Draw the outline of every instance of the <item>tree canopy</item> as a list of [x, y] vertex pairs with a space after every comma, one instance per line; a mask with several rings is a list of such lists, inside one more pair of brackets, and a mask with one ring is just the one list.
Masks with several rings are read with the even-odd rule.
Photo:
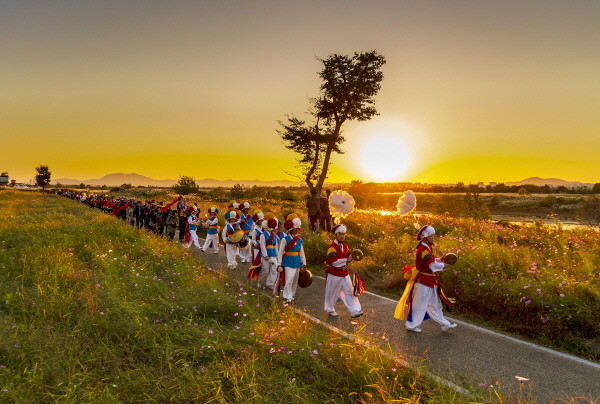
[[43, 189], [45, 189], [45, 187], [49, 185], [51, 178], [51, 173], [48, 166], [42, 165], [39, 166], [35, 168], [37, 173], [35, 177], [36, 183], [37, 185]]
[[281, 128], [278, 132], [282, 139], [285, 147], [300, 155], [297, 160], [304, 180], [311, 191], [315, 189], [317, 198], [327, 177], [332, 153], [342, 153], [341, 144], [346, 140], [342, 135], [342, 127], [348, 121], [365, 121], [377, 114], [374, 98], [380, 89], [383, 78], [382, 67], [386, 62], [384, 57], [375, 51], [355, 53], [351, 56], [336, 54], [329, 55], [326, 59], [318, 59], [324, 65], [319, 75], [323, 81], [318, 96], [310, 100], [309, 114], [311, 118], [311, 123], [293, 116], [287, 116], [285, 121], [279, 121]]
[[196, 193], [199, 189], [199, 187], [194, 178], [189, 176], [181, 176], [177, 183], [173, 187], [173, 191], [178, 194], [183, 195], [187, 195], [192, 193]]

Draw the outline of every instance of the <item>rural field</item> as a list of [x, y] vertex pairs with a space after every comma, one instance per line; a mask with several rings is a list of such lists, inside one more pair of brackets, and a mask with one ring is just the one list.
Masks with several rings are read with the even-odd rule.
[[[600, 306], [600, 237], [596, 226], [565, 226], [557, 221], [549, 225], [539, 221], [524, 223], [457, 217], [447, 214], [426, 214], [402, 216], [388, 212], [357, 209], [342, 221], [349, 226], [348, 245], [362, 249], [366, 258], [353, 266], [364, 278], [367, 290], [395, 299], [401, 295], [405, 282], [400, 274], [404, 265], [414, 265], [415, 229], [424, 224], [433, 225], [437, 230], [437, 245], [435, 249], [438, 253], [453, 252], [459, 255], [459, 262], [441, 276], [446, 292], [457, 301], [452, 315], [547, 346], [591, 360], [600, 360], [600, 324], [597, 318]], [[276, 190], [270, 190], [271, 194], [250, 200], [253, 206], [266, 211], [272, 211], [279, 217], [293, 211], [299, 213], [306, 225], [307, 219], [303, 202], [275, 194]], [[303, 235], [308, 259], [314, 273], [322, 273], [326, 248], [332, 237], [327, 233], [316, 234], [307, 232]], [[214, 203], [222, 209], [228, 202], [220, 202], [227, 195], [204, 195], [186, 198], [190, 203], [195, 202], [204, 209]], [[510, 207], [510, 200], [520, 202], [519, 210], [526, 204], [531, 209], [540, 204], [539, 199], [517, 196], [512, 198], [501, 197], [501, 203]], [[173, 195], [155, 194], [147, 197], [166, 200], [172, 199]], [[423, 197], [419, 194], [417, 198], [429, 201], [427, 194]]]
[[[307, 321], [282, 305], [224, 278], [223, 274], [200, 265], [178, 245], [127, 225], [111, 216], [100, 213], [74, 201], [59, 196], [3, 191], [0, 195], [0, 207], [3, 219], [0, 226], [0, 401], [8, 403], [57, 402], [257, 402], [313, 403], [340, 402], [465, 402], [465, 398], [427, 378], [420, 372], [407, 369], [388, 359], [377, 349], [360, 347]], [[483, 392], [473, 392], [469, 400], [501, 402], [497, 396], [482, 396]]]

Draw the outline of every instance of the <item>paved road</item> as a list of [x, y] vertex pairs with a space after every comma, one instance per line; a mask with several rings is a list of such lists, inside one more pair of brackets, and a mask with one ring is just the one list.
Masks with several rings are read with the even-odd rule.
[[[422, 362], [432, 373], [461, 386], [495, 385], [507, 397], [514, 399], [520, 396], [524, 398], [529, 394], [540, 403], [548, 403], [554, 400], [580, 397], [582, 402], [600, 402], [600, 364], [587, 361], [521, 341], [456, 320], [460, 327], [444, 332], [432, 321], [427, 321], [422, 325], [423, 332], [419, 334], [407, 332], [402, 322], [392, 317], [397, 302], [368, 292], [359, 297], [365, 315], [352, 322], [342, 302], [337, 304], [338, 318], [329, 317], [323, 310], [324, 279], [316, 276], [311, 287], [304, 289], [299, 288], [294, 306], [323, 321], [346, 332], [369, 340], [376, 339], [385, 347], [391, 348], [394, 353], [411, 361]], [[212, 268], [220, 268], [239, 281], [252, 284], [246, 277], [250, 264], [239, 264], [236, 270], [227, 269], [223, 248], [219, 254], [203, 253], [193, 247], [190, 252]], [[515, 376], [529, 378], [522, 386]]]

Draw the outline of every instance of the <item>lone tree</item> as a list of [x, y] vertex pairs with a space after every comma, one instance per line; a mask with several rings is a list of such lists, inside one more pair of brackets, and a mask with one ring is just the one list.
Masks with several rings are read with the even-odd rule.
[[41, 166], [36, 167], [37, 175], [35, 176], [36, 182], [37, 185], [43, 189], [45, 189], [45, 187], [49, 185], [51, 178], [51, 173], [49, 170], [48, 166], [43, 165], [39, 165]]
[[186, 176], [181, 176], [179, 180], [173, 187], [174, 192], [180, 195], [187, 195], [193, 193], [195, 193], [200, 189], [195, 180], [194, 177]]
[[345, 141], [342, 130], [344, 123], [354, 120], [365, 121], [377, 114], [374, 99], [380, 89], [383, 76], [381, 69], [386, 60], [374, 50], [349, 56], [336, 54], [330, 55], [325, 59], [318, 59], [323, 65], [323, 69], [318, 73], [322, 80], [319, 96], [310, 100], [309, 114], [312, 121], [308, 123], [293, 116], [288, 116], [285, 122], [279, 121], [281, 128], [278, 132], [287, 148], [299, 154], [298, 162], [301, 169], [303, 178], [314, 197], [318, 206], [318, 199], [327, 176], [332, 153], [344, 153], [339, 146]]

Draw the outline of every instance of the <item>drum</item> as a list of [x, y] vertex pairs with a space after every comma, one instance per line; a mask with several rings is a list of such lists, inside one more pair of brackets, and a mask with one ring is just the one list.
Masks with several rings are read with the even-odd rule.
[[363, 252], [359, 249], [355, 249], [351, 251], [351, 256], [354, 262], [355, 261], [360, 261], [362, 260], [364, 256]]
[[298, 284], [301, 288], [305, 288], [311, 285], [313, 276], [312, 277], [312, 273], [307, 269], [303, 268], [299, 270], [298, 280]]
[[243, 249], [247, 247], [250, 241], [249, 233], [244, 233], [243, 237], [242, 238], [239, 242], [237, 242], [238, 247]]
[[232, 243], [237, 243], [241, 241], [244, 235], [244, 233], [241, 229], [236, 231], [229, 237], [229, 238]]
[[452, 253], [448, 253], [444, 255], [443, 260], [446, 263], [450, 265], [452, 265], [456, 263], [458, 259], [458, 257], [456, 254]]

